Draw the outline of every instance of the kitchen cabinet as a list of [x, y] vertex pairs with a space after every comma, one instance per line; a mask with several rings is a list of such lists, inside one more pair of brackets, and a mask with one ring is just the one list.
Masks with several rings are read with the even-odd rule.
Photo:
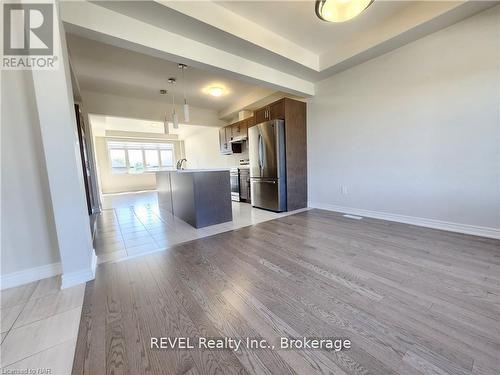
[[281, 119], [284, 120], [285, 118], [285, 100], [283, 99], [269, 105], [269, 120]]
[[258, 124], [267, 121], [268, 115], [267, 116], [268, 111], [268, 107], [266, 105], [266, 107], [256, 110], [254, 113], [255, 124]]
[[235, 123], [230, 126], [231, 130], [231, 139], [234, 139], [240, 137], [245, 134], [246, 134], [246, 122], [244, 121], [240, 121], [236, 123]]
[[232, 152], [231, 145], [229, 141], [230, 139], [230, 132], [227, 131], [226, 127], [224, 127], [219, 129], [219, 135], [220, 153], [223, 154], [231, 154]]
[[232, 139], [232, 130], [231, 126], [227, 126], [223, 129], [225, 129], [225, 134], [226, 140], [228, 143], [229, 149], [231, 145], [230, 142]]
[[244, 120], [245, 122], [246, 120], [246, 135], [248, 135], [248, 128], [249, 128], [255, 125], [255, 117], [253, 116], [251, 117], [250, 117]]
[[232, 133], [232, 139], [239, 137], [243, 137], [246, 138], [248, 133], [248, 127], [252, 126], [254, 124], [253, 117], [251, 117], [237, 122], [231, 125]]
[[237, 137], [247, 137], [247, 132], [248, 124], [253, 124], [253, 118], [243, 120], [219, 129], [219, 136], [220, 154], [225, 154], [242, 153], [242, 147], [241, 143], [231, 143], [231, 141]]
[[277, 101], [255, 111], [254, 114], [255, 124], [258, 124], [267, 121], [278, 119], [285, 120], [285, 98]]

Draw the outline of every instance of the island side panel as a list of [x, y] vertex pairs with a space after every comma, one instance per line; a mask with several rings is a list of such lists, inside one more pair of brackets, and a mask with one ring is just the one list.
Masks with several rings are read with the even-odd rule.
[[160, 210], [165, 210], [173, 214], [171, 182], [170, 172], [157, 172], [156, 177], [158, 197], [158, 203]]
[[170, 175], [171, 179], [172, 193], [173, 212], [175, 216], [197, 228], [196, 217], [195, 202], [193, 180], [194, 178], [193, 173], [185, 173], [171, 172]]
[[229, 171], [212, 171], [204, 172], [194, 173], [195, 198], [196, 216], [197, 228], [205, 227], [211, 225], [232, 221], [232, 213], [231, 192]]

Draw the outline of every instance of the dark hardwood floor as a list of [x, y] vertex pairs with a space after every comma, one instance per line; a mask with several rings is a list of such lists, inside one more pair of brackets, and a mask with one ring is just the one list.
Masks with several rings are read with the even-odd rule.
[[[73, 368], [73, 374], [339, 374], [500, 374], [500, 241], [372, 219], [354, 220], [332, 212], [313, 210], [183, 244], [169, 250], [126, 261], [99, 265], [95, 280], [87, 284]], [[202, 337], [263, 338], [276, 345], [275, 349], [205, 350], [172, 350], [150, 349], [150, 338], [160, 336], [197, 338]], [[351, 340], [353, 348], [343, 351], [278, 349], [279, 337], [338, 337]]]

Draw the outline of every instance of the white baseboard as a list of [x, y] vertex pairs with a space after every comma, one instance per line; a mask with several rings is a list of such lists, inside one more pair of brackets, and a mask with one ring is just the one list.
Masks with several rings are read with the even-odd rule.
[[500, 239], [500, 229], [496, 228], [476, 226], [470, 225], [423, 218], [383, 212], [341, 206], [315, 202], [308, 202], [309, 207], [344, 213], [391, 221], [431, 228], [479, 236], [497, 239]]
[[[1, 276], [1, 284], [0, 288], [1, 290], [18, 286], [62, 274], [62, 267], [61, 263], [55, 263], [6, 274]], [[94, 279], [97, 262], [97, 258], [93, 249], [92, 256], [91, 268], [67, 274], [63, 274], [61, 278], [62, 288], [66, 288], [89, 281]]]
[[97, 258], [94, 251], [92, 251], [92, 255], [91, 266], [90, 268], [70, 273], [64, 273], [61, 278], [61, 289], [67, 288], [93, 280], [95, 277], [95, 273], [97, 265]]
[[61, 274], [62, 270], [61, 263], [53, 263], [16, 272], [7, 274], [1, 276], [1, 290], [18, 286], [43, 279], [55, 276]]

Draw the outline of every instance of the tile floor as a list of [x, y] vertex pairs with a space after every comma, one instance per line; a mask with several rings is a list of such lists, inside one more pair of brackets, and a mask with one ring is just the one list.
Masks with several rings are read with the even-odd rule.
[[233, 202], [233, 221], [198, 229], [195, 228], [159, 207], [156, 192], [146, 192], [103, 195], [103, 211], [97, 218], [97, 229], [94, 244], [99, 263], [119, 260], [162, 250], [177, 244], [254, 224], [278, 218], [296, 212], [282, 213], [276, 213], [251, 207], [248, 203]]
[[71, 373], [72, 366], [85, 288], [84, 284], [60, 291], [60, 277], [53, 277], [17, 287], [1, 291], [1, 342], [0, 349], [1, 355], [0, 366], [3, 373], [41, 373], [63, 375]]

